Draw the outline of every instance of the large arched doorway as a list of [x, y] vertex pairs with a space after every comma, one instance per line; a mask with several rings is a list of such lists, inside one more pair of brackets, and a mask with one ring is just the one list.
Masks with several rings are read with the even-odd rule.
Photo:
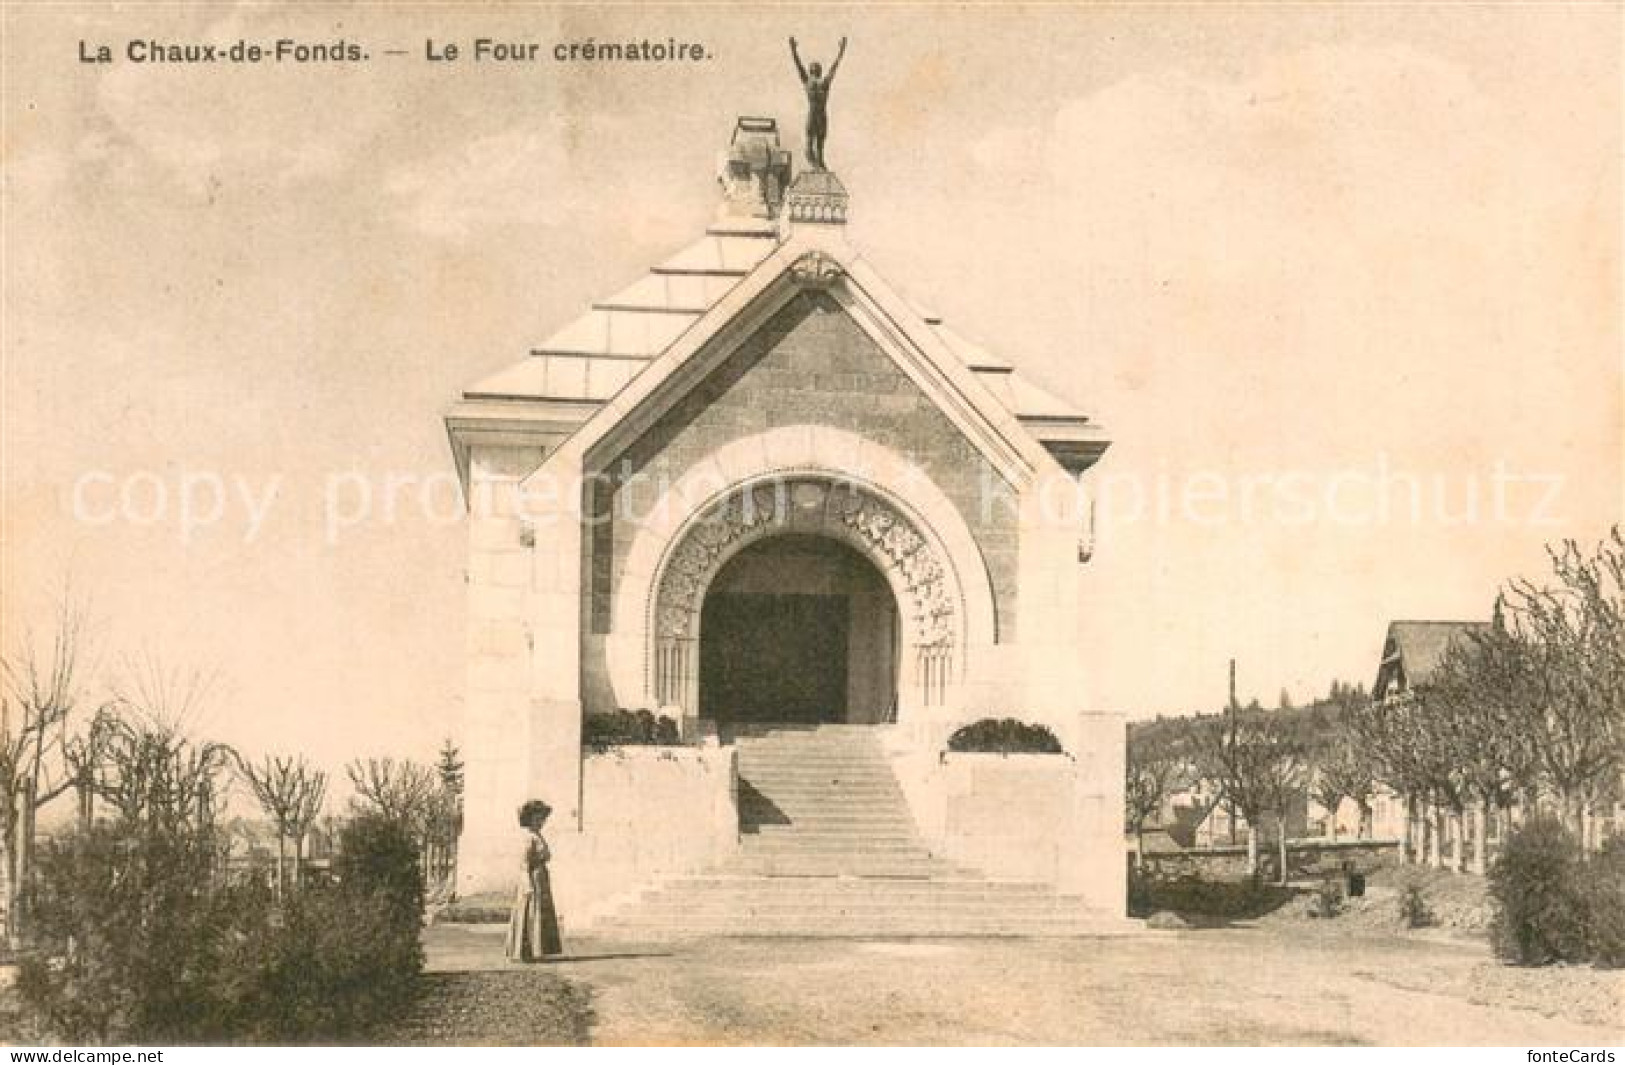
[[[907, 720], [917, 711], [948, 705], [950, 691], [959, 678], [966, 644], [966, 611], [962, 577], [934, 531], [903, 504], [870, 486], [817, 473], [796, 473], [747, 481], [708, 499], [665, 541], [662, 559], [654, 566], [647, 618], [647, 688], [654, 704], [678, 710], [685, 718], [700, 718], [701, 633], [705, 601], [718, 574], [734, 557], [765, 541], [791, 536], [829, 540], [850, 549], [870, 564], [891, 593], [895, 653], [891, 663], [893, 700], [879, 720]], [[875, 712], [864, 701], [857, 713]], [[980, 569], [979, 557], [965, 559]]]
[[893, 720], [897, 697], [898, 611], [892, 590], [875, 565], [855, 549], [828, 536], [790, 533], [762, 539], [738, 552], [717, 572], [704, 597], [700, 628], [700, 716], [723, 726], [760, 723], [877, 723]]

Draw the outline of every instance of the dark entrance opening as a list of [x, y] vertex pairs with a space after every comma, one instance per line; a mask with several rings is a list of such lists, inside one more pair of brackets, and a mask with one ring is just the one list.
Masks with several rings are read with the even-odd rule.
[[820, 723], [844, 720], [846, 697], [847, 602], [844, 597], [825, 595], [779, 595], [734, 594], [714, 597], [706, 602], [702, 623], [703, 632], [701, 674], [702, 715], [721, 721], [766, 721], [792, 723]]
[[817, 535], [789, 534], [767, 539], [740, 552], [719, 571], [705, 597], [700, 624], [700, 715], [719, 724], [876, 722], [890, 719], [896, 693], [896, 603], [883, 577], [865, 557], [839, 541]]

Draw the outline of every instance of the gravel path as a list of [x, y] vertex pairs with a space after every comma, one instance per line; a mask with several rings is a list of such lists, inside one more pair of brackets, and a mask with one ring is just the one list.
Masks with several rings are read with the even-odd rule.
[[426, 973], [423, 993], [415, 1007], [388, 1040], [394, 1045], [490, 1045], [494, 1046], [581, 1045], [588, 1043], [592, 1016], [589, 990], [543, 968], [530, 967], [503, 971]]
[[[817, 940], [705, 940], [657, 946], [572, 941], [568, 958], [545, 966], [511, 966], [501, 958], [502, 931], [439, 926], [426, 936], [430, 967], [419, 1002], [382, 1041], [403, 1045], [766, 1044], [1030, 1044], [1615, 1045], [1625, 1040], [1625, 972], [1576, 967], [1516, 968], [1494, 964], [1482, 944], [1404, 936], [1358, 938], [1311, 925], [1293, 930], [1262, 928], [1139, 934], [1106, 939], [885, 941]], [[20, 1038], [11, 992], [0, 989], [0, 1043]]]
[[543, 1025], [557, 1043], [588, 1039], [595, 1044], [1030, 1044], [1601, 1045], [1625, 1039], [1625, 1012], [1609, 1009], [1625, 992], [1625, 973], [1593, 970], [1526, 970], [1494, 966], [1481, 945], [1392, 936], [1366, 939], [1254, 929], [1138, 934], [1106, 939], [885, 941], [801, 940], [704, 940], [654, 947], [572, 942], [572, 957], [544, 968], [517, 970], [500, 961], [501, 936], [440, 927], [429, 936], [431, 964], [438, 969], [498, 968], [507, 1005], [486, 1005], [482, 985], [448, 985], [453, 1005], [433, 1006], [438, 1042], [520, 1042], [528, 1025]]

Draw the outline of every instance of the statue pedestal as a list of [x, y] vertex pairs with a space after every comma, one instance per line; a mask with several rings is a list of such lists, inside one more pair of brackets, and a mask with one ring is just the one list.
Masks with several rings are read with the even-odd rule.
[[725, 220], [748, 219], [770, 222], [779, 210], [791, 170], [791, 152], [780, 147], [776, 121], [771, 118], [739, 116], [730, 144], [720, 162], [718, 178], [724, 195], [718, 216]]
[[839, 225], [845, 224], [848, 204], [848, 193], [834, 172], [823, 170], [806, 170], [797, 175], [785, 196], [785, 215], [791, 223]]

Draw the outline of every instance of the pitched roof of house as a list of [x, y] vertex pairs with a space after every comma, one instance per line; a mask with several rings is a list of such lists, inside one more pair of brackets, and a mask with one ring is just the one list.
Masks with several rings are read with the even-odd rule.
[[1180, 840], [1168, 829], [1159, 827], [1149, 827], [1143, 831], [1143, 852], [1147, 855], [1169, 855], [1178, 854], [1190, 848], [1191, 844]]
[[1404, 620], [1390, 622], [1372, 696], [1377, 699], [1424, 684], [1437, 668], [1452, 645], [1476, 632], [1486, 631], [1490, 623], [1477, 621]]
[[1173, 820], [1163, 826], [1167, 835], [1178, 847], [1187, 848], [1195, 846], [1197, 834], [1201, 826], [1211, 815], [1215, 804], [1205, 803], [1198, 805], [1179, 804], [1172, 807]]

